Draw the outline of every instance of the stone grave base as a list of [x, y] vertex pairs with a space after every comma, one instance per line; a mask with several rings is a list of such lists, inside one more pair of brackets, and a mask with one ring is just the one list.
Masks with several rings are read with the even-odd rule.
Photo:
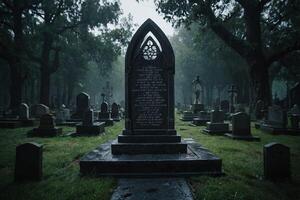
[[207, 122], [207, 126], [203, 131], [203, 133], [207, 134], [216, 135], [224, 135], [226, 133], [230, 133], [229, 128], [229, 124], [223, 123], [215, 123]]
[[99, 123], [95, 123], [93, 126], [89, 126], [77, 125], [76, 127], [76, 131], [75, 135], [100, 135], [98, 134], [104, 133], [105, 129], [104, 130], [105, 124], [104, 122], [97, 122]]
[[198, 115], [194, 116], [196, 115], [191, 111], [184, 111], [182, 117], [181, 116], [180, 120], [185, 121], [193, 121], [194, 117], [196, 117], [197, 116], [198, 118]]
[[31, 119], [26, 120], [12, 119], [1, 119], [0, 122], [0, 128], [12, 128], [27, 127], [34, 126], [36, 125], [35, 120]]
[[224, 135], [228, 137], [229, 137], [229, 138], [238, 140], [253, 141], [260, 141], [260, 138], [256, 136], [248, 135], [250, 136], [245, 136], [235, 135], [228, 133]]
[[208, 119], [194, 118], [192, 124], [193, 124], [197, 126], [202, 126], [207, 125], [205, 124], [211, 120]]
[[28, 136], [31, 137], [52, 137], [57, 136], [62, 134], [62, 128], [56, 127], [52, 128], [35, 128], [32, 130], [28, 132]]
[[183, 143], [187, 144], [187, 153], [167, 154], [146, 154], [128, 155], [124, 154], [120, 155], [112, 155], [111, 148], [112, 143], [116, 143], [116, 140], [108, 142], [99, 146], [99, 147], [90, 152], [80, 159], [80, 171], [82, 175], [108, 176], [129, 177], [158, 177], [165, 176], [165, 177], [174, 176], [209, 175], [222, 175], [222, 160], [204, 148], [199, 144], [195, 143], [192, 139], [185, 139]]
[[300, 129], [297, 130], [297, 129], [284, 128], [274, 127], [267, 124], [261, 124], [260, 129], [261, 130], [265, 132], [270, 133], [276, 135], [289, 135], [300, 136]]

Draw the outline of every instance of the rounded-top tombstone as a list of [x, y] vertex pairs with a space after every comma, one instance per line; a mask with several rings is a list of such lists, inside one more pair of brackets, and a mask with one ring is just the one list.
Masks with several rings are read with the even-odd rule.
[[101, 102], [101, 107], [100, 110], [101, 108], [101, 113], [107, 113], [108, 111], [108, 103], [107, 102], [103, 102], [102, 104]]
[[77, 95], [76, 100], [76, 108], [77, 112], [84, 112], [89, 108], [90, 102], [90, 97], [87, 93], [83, 92], [81, 92], [81, 93]]
[[42, 154], [43, 146], [39, 144], [35, 143], [25, 143], [16, 147], [16, 152], [15, 173], [15, 181], [19, 181], [34, 180], [36, 181], [41, 180], [42, 176]]
[[55, 120], [53, 115], [49, 114], [45, 114], [41, 116], [40, 121], [40, 128], [49, 128], [51, 129], [55, 127]]
[[21, 103], [19, 109], [19, 118], [22, 120], [28, 120], [29, 118], [29, 108], [27, 104], [25, 103]]
[[133, 37], [126, 52], [125, 67], [125, 93], [126, 103], [125, 108], [126, 112], [125, 121], [126, 121], [124, 134], [145, 134], [145, 129], [149, 135], [150, 134], [155, 132], [159, 134], [176, 134], [174, 127], [174, 76], [175, 70], [174, 53], [170, 43], [166, 36], [158, 26], [149, 18], [137, 31]]

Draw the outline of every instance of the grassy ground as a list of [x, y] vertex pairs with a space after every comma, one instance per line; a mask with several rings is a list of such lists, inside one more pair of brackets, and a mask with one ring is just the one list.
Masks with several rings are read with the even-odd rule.
[[[100, 144], [115, 138], [120, 133], [123, 128], [123, 123], [120, 122], [112, 127], [106, 129], [106, 134], [95, 137], [67, 137], [67, 136], [51, 138], [27, 138], [26, 133], [30, 128], [23, 128], [11, 130], [7, 129], [0, 129], [0, 199], [44, 199], [96, 199], [101, 200], [110, 199], [111, 194], [117, 183], [116, 179], [81, 177], [79, 175], [79, 170], [78, 159], [83, 155], [96, 147]], [[208, 200], [221, 199], [260, 199], [265, 200], [270, 199], [274, 200], [289, 199], [300, 199], [300, 137], [290, 136], [274, 136], [263, 133], [252, 128], [253, 134], [261, 137], [261, 142], [251, 142], [231, 140], [225, 137], [219, 136], [208, 136], [200, 133], [199, 127], [194, 127], [177, 119], [176, 124], [177, 131], [184, 137], [191, 137], [223, 159], [223, 169], [226, 175], [225, 176], [216, 178], [203, 176], [199, 177], [191, 177], [189, 181], [193, 189], [195, 195], [195, 199], [204, 199]], [[33, 141], [44, 145], [43, 180], [39, 182], [17, 183], [13, 183], [13, 178], [15, 155], [15, 148], [18, 144]], [[285, 144], [291, 148], [291, 158], [293, 179], [291, 182], [279, 183], [274, 183], [263, 180], [263, 170], [262, 155], [263, 145], [271, 142], [279, 142]], [[64, 133], [74, 131], [74, 128], [64, 127]]]

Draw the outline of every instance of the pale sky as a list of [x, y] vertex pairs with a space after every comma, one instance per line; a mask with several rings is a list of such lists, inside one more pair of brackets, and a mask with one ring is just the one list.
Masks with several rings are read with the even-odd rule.
[[158, 14], [159, 13], [155, 10], [156, 8], [154, 2], [151, 0], [145, 0], [138, 3], [136, 0], [120, 0], [121, 4], [121, 7], [125, 16], [127, 16], [130, 12], [133, 17], [133, 23], [137, 24], [139, 26], [135, 28], [137, 28], [145, 21], [149, 18], [151, 18], [164, 32], [167, 36], [172, 36], [174, 33], [174, 29], [172, 26], [172, 24], [164, 20], [162, 15]]

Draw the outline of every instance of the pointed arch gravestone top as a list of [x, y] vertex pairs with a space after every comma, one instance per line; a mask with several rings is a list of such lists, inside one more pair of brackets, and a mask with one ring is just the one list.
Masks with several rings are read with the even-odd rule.
[[151, 19], [147, 19], [134, 35], [127, 50], [125, 64], [125, 130], [118, 136], [117, 140], [103, 144], [98, 148], [84, 156], [80, 161], [80, 170], [82, 174], [90, 174], [91, 171], [99, 175], [146, 175], [177, 174], [187, 175], [198, 174], [212, 174], [217, 175], [222, 173], [222, 161], [217, 157], [191, 139], [189, 140], [182, 140], [180, 135], [177, 134], [174, 124], [174, 82], [175, 64], [174, 53], [170, 43], [166, 36], [158, 26]]

